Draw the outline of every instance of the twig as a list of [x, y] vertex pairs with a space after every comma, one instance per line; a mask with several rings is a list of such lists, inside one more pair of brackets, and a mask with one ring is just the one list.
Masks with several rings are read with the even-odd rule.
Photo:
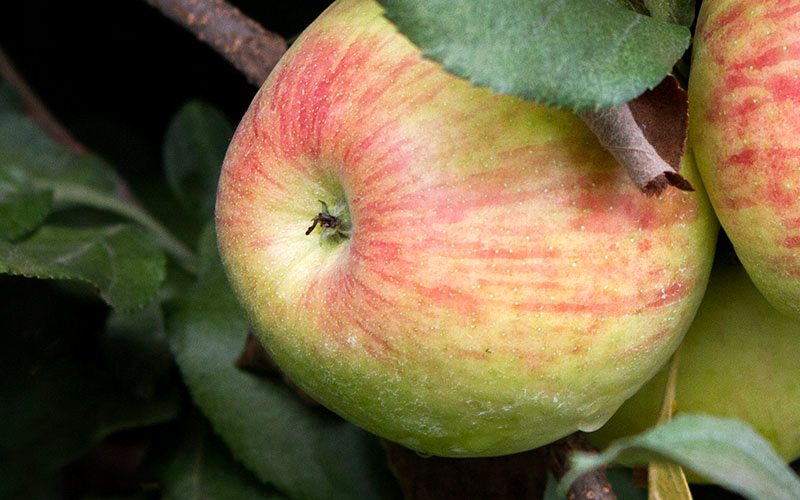
[[0, 46], [0, 75], [14, 87], [22, 99], [26, 113], [37, 124], [51, 137], [58, 142], [77, 154], [85, 154], [87, 149], [64, 128], [20, 75], [3, 49]]
[[[605, 469], [601, 468], [591, 471], [581, 476], [572, 483], [567, 494], [568, 500], [617, 500], [606, 474]], [[574, 451], [592, 451], [582, 434], [575, 433], [547, 446], [550, 453], [550, 470], [559, 482], [569, 470], [569, 456]]]
[[243, 14], [235, 7], [223, 0], [147, 0], [150, 5], [157, 8], [166, 16], [185, 27], [213, 48], [244, 74], [250, 83], [260, 86], [287, 48], [286, 41], [280, 36], [266, 30], [258, 23]]
[[635, 183], [647, 196], [660, 195], [669, 185], [688, 192], [694, 190], [690, 183], [662, 158], [644, 135], [634, 118], [627, 103], [599, 111], [587, 111], [578, 114], [598, 138], [601, 144], [624, 166]]

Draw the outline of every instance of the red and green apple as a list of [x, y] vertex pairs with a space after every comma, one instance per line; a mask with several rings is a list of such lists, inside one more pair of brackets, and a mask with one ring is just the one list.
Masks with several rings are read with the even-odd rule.
[[[687, 330], [704, 292], [713, 254], [717, 226], [702, 189], [692, 194], [672, 190], [655, 199], [644, 197], [576, 115], [471, 86], [430, 61], [389, 23], [373, 0], [337, 1], [297, 40], [258, 93], [239, 126], [228, 151], [220, 179], [216, 216], [219, 246], [229, 278], [269, 353], [295, 383], [332, 410], [368, 430], [421, 452], [446, 456], [502, 455], [538, 447], [578, 430], [596, 430], [665, 363]], [[683, 173], [700, 188], [693, 164], [686, 160]]]
[[796, 2], [763, 2], [759, 0], [705, 0], [702, 5], [696, 31], [689, 87], [690, 117], [690, 141], [713, 206], [740, 259], [758, 288], [776, 308], [800, 318], [800, 5]]

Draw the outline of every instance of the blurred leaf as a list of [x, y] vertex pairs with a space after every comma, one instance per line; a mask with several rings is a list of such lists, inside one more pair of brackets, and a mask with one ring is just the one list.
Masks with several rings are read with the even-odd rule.
[[694, 19], [695, 13], [695, 0], [644, 0], [644, 3], [650, 14], [655, 19], [685, 26], [690, 27]]
[[134, 390], [137, 395], [147, 397], [154, 393], [158, 381], [167, 374], [172, 364], [172, 357], [167, 341], [161, 305], [155, 302], [146, 308], [132, 312], [112, 311], [107, 320], [105, 334], [101, 339], [103, 354], [114, 374]]
[[234, 129], [221, 112], [210, 105], [199, 101], [192, 101], [185, 105], [172, 120], [167, 131], [164, 146], [164, 160], [167, 180], [174, 193], [184, 206], [202, 218], [208, 218], [213, 215], [217, 182], [222, 162]]
[[653, 461], [667, 461], [677, 463], [728, 489], [753, 499], [800, 499], [800, 480], [771, 447], [766, 440], [741, 421], [701, 415], [681, 415], [668, 422], [636, 436], [618, 440], [598, 456], [580, 453], [573, 455], [572, 467], [561, 483], [564, 488], [586, 471], [615, 462], [630, 466], [643, 464]]
[[105, 437], [119, 430], [150, 425], [172, 419], [178, 410], [178, 393], [174, 389], [163, 391], [153, 398], [143, 399], [129, 393], [82, 351], [83, 345], [61, 336], [59, 331], [21, 330], [3, 331], [0, 337], [0, 461], [0, 498], [28, 498], [18, 495], [87, 451]]
[[13, 112], [21, 111], [23, 104], [21, 98], [13, 87], [6, 81], [0, 79], [0, 113]]
[[7, 168], [0, 171], [0, 239], [10, 240], [15, 239], [38, 227], [49, 213], [52, 205], [52, 191], [35, 187], [24, 170], [16, 168]]
[[158, 466], [158, 474], [164, 500], [259, 500], [278, 500], [285, 498], [263, 484], [249, 471], [236, 462], [230, 452], [215, 434], [202, 416], [194, 414], [180, 421], [181, 434], [178, 441], [169, 454]]
[[637, 486], [633, 476], [633, 471], [629, 468], [615, 467], [607, 470], [606, 472], [608, 479], [612, 486], [612, 488], [618, 499], [631, 500], [647, 500], [648, 494], [645, 488]]
[[611, 106], [625, 102], [656, 86], [670, 71], [689, 45], [690, 33], [687, 28], [640, 15], [612, 0], [568, 0], [557, 2], [542, 0], [490, 0], [478, 2], [443, 0], [378, 0], [386, 8], [386, 16], [430, 58], [442, 64], [445, 70], [467, 79], [475, 85], [486, 86], [499, 93], [510, 94], [545, 104], [581, 110]]
[[546, 486], [543, 496], [542, 500], [563, 500], [567, 497], [559, 491], [558, 487], [558, 483], [552, 474], [548, 474]]
[[52, 226], [44, 226], [27, 239], [16, 243], [0, 241], [0, 272], [44, 279], [61, 279], [82, 281], [94, 285], [103, 299], [115, 308], [129, 310], [144, 306], [154, 298], [165, 278], [165, 257], [150, 235], [136, 228], [124, 225], [91, 228], [75, 228]]
[[123, 182], [110, 166], [98, 157], [91, 155], [78, 156], [51, 140], [34, 124], [22, 115], [7, 113], [0, 115], [0, 173], [11, 169], [24, 170], [37, 190], [52, 192], [55, 210], [77, 206], [83, 206], [113, 213], [135, 222], [150, 231], [158, 244], [173, 256], [186, 268], [192, 270], [194, 266], [194, 256], [156, 220], [131, 199]]
[[262, 480], [271, 484], [290, 497], [300, 499], [386, 499], [400, 496], [396, 485], [387, 468], [385, 457], [377, 438], [334, 416], [306, 406], [280, 380], [259, 378], [238, 369], [233, 365], [245, 343], [248, 325], [229, 287], [217, 255], [213, 229], [204, 233], [201, 244], [202, 264], [200, 278], [194, 287], [175, 303], [168, 322], [170, 341], [178, 364], [194, 401], [209, 419], [215, 430], [232, 450], [233, 454]]
[[[24, 116], [13, 113], [0, 114], [0, 171], [12, 167], [24, 170], [39, 188], [53, 189], [56, 200], [62, 198], [60, 191], [72, 192], [79, 187], [85, 190], [91, 189], [94, 193], [114, 194], [120, 180], [111, 167], [98, 158], [90, 155], [78, 156], [52, 140], [37, 126]], [[89, 200], [72, 200], [78, 202]]]

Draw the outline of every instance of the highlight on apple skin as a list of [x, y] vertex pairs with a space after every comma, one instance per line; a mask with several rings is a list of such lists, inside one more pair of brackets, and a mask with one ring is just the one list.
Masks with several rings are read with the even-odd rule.
[[705, 0], [702, 5], [696, 31], [689, 87], [690, 119], [690, 141], [713, 206], [738, 255], [757, 287], [775, 307], [800, 318], [800, 77], [800, 9], [796, 2], [762, 2], [758, 0]]
[[[452, 76], [427, 59], [382, 16], [381, 8], [370, 0], [337, 1], [296, 41], [252, 102], [229, 148], [221, 175], [216, 216], [219, 246], [229, 279], [267, 350], [293, 381], [326, 406], [365, 429], [418, 451], [443, 456], [493, 456], [533, 449], [578, 430], [596, 430], [664, 364], [679, 343], [700, 304], [711, 266], [717, 227], [702, 188], [692, 194], [671, 190], [658, 198], [645, 198], [574, 114], [491, 93]], [[682, 172], [697, 188], [702, 186], [688, 157]], [[313, 218], [319, 223], [307, 237]]]
[[[780, 456], [788, 462], [800, 457], [800, 387], [797, 368], [800, 357], [800, 320], [779, 313], [763, 298], [741, 266], [718, 261], [714, 267], [706, 294], [696, 317], [684, 339], [680, 352], [680, 362], [676, 390], [676, 413], [703, 413], [740, 419], [748, 424], [770, 441]], [[604, 427], [589, 436], [594, 445], [603, 447], [615, 439], [638, 433], [657, 423], [668, 371], [666, 366], [633, 397], [627, 401]]]

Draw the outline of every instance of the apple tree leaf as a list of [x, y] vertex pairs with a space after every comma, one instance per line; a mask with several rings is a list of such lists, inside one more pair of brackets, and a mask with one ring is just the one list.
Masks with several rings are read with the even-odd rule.
[[486, 86], [499, 93], [513, 95], [552, 106], [571, 108], [577, 111], [602, 108], [623, 103], [656, 86], [670, 71], [689, 45], [690, 33], [687, 28], [641, 15], [613, 0], [567, 0], [556, 2], [541, 0], [494, 0], [481, 2], [442, 0], [378, 0], [384, 6], [386, 17], [430, 58], [442, 64], [446, 71], [467, 79], [475, 85]]
[[171, 122], [166, 133], [163, 153], [167, 180], [176, 197], [187, 209], [201, 217], [207, 219], [213, 215], [217, 182], [224, 156], [233, 133], [233, 127], [220, 111], [208, 104], [198, 101], [192, 101], [183, 106]]
[[159, 381], [165, 377], [173, 366], [171, 353], [167, 340], [161, 304], [156, 300], [147, 307], [136, 311], [112, 310], [107, 319], [105, 333], [100, 339], [102, 354], [110, 369], [117, 378], [127, 383], [138, 396], [147, 397], [155, 393]]
[[[23, 115], [15, 113], [1, 113], [0, 118], [0, 171], [10, 168], [23, 169], [38, 188], [52, 189], [56, 200], [63, 198], [61, 191], [69, 193], [78, 187], [96, 194], [114, 194], [121, 181], [112, 168], [100, 159], [91, 155], [77, 155], [49, 138], [40, 128]], [[91, 205], [91, 198], [71, 200], [74, 203]]]
[[156, 472], [161, 487], [162, 499], [167, 500], [280, 500], [286, 498], [259, 481], [254, 475], [235, 460], [230, 451], [213, 431], [207, 421], [200, 415], [193, 413], [178, 421], [176, 427], [180, 429], [176, 442], [172, 444], [171, 449], [158, 462]]
[[24, 170], [17, 168], [7, 168], [0, 170], [0, 239], [10, 240], [18, 238], [39, 226], [50, 212], [52, 205], [52, 191], [35, 187], [28, 175]]
[[[167, 421], [176, 415], [179, 404], [179, 393], [175, 386], [166, 387], [146, 399], [134, 394], [86, 350], [85, 332], [63, 333], [74, 322], [71, 309], [56, 311], [57, 299], [34, 303], [31, 296], [19, 297], [25, 291], [5, 277], [0, 283], [0, 315], [15, 326], [2, 331], [0, 337], [0, 468], [0, 498], [36, 498], [33, 493], [62, 467], [84, 454], [102, 439], [120, 430], [142, 427]], [[20, 316], [34, 317], [33, 326], [31, 321]], [[36, 310], [25, 310], [35, 303]]]
[[572, 458], [572, 467], [562, 481], [561, 486], [565, 489], [579, 476], [592, 469], [614, 463], [619, 463], [628, 466], [641, 465], [654, 461], [674, 462], [730, 490], [752, 499], [800, 499], [800, 480], [783, 461], [766, 440], [741, 421], [702, 415], [680, 415], [675, 418], [646, 432], [614, 442], [602, 454], [575, 453]]
[[175, 358], [193, 399], [237, 458], [259, 477], [293, 499], [386, 499], [399, 497], [397, 486], [391, 477], [378, 439], [324, 410], [307, 407], [280, 379], [260, 378], [236, 368], [235, 362], [245, 344], [248, 331], [247, 321], [228, 285], [217, 253], [213, 230], [206, 230], [201, 240], [201, 260], [200, 277], [196, 284], [172, 304], [168, 332]]
[[24, 116], [16, 113], [0, 113], [0, 173], [13, 169], [24, 170], [36, 190], [52, 192], [54, 212], [65, 208], [86, 207], [112, 214], [129, 220], [148, 230], [162, 248], [173, 256], [188, 269], [194, 269], [194, 258], [186, 248], [168, 232], [163, 226], [132, 199], [124, 183], [111, 166], [98, 157], [90, 154], [78, 155], [51, 140], [44, 132]]
[[31, 236], [19, 242], [0, 241], [0, 273], [45, 279], [75, 280], [92, 285], [106, 302], [118, 309], [129, 310], [142, 307], [149, 303], [160, 289], [165, 277], [166, 261], [163, 252], [159, 249], [152, 236], [137, 228], [127, 225], [114, 225], [110, 226], [83, 228], [55, 226], [43, 226]]
[[695, 17], [695, 0], [644, 0], [644, 4], [652, 17], [659, 20], [690, 27]]
[[0, 113], [21, 111], [22, 107], [22, 101], [19, 95], [13, 87], [6, 80], [0, 80]]

